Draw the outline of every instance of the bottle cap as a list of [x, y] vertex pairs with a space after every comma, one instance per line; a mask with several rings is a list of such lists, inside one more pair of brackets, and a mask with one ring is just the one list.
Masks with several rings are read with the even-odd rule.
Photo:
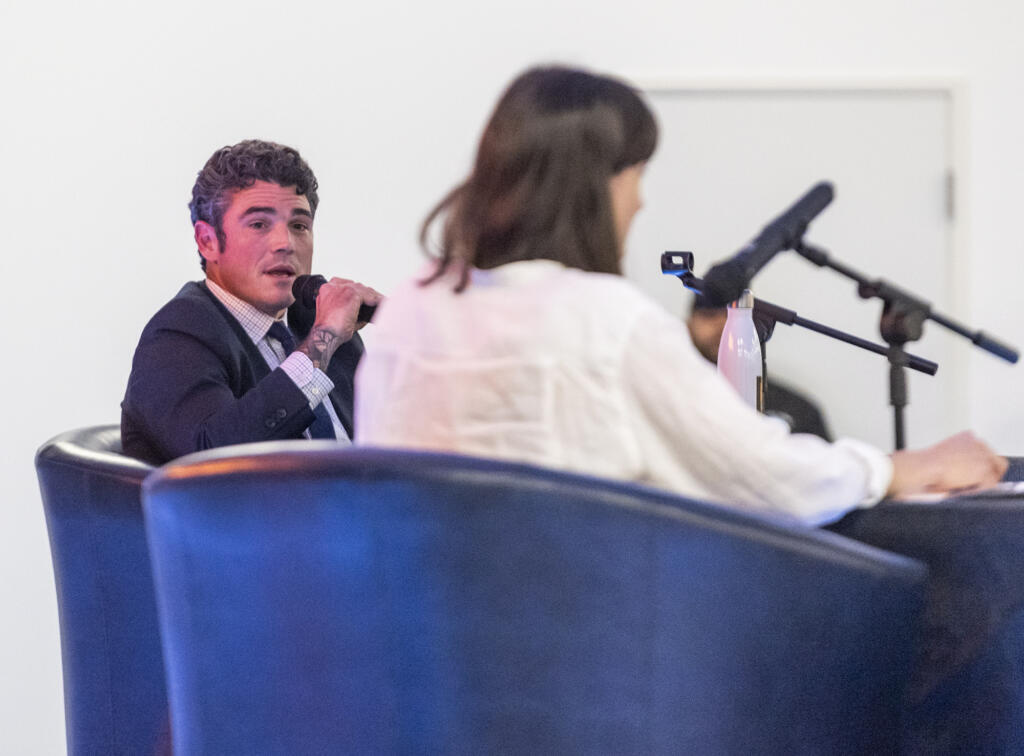
[[730, 307], [735, 308], [752, 309], [754, 305], [754, 297], [752, 293], [749, 289], [745, 289], [738, 299], [731, 303], [730, 302]]

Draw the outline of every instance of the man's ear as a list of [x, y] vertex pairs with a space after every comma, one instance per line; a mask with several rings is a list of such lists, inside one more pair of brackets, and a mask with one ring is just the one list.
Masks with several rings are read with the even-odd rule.
[[204, 221], [197, 221], [194, 226], [194, 235], [199, 253], [207, 262], [217, 262], [221, 251], [219, 242], [216, 231], [212, 225]]

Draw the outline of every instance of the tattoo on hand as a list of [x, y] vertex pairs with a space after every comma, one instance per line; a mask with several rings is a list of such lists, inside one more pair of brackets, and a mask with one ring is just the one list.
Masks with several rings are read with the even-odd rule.
[[315, 368], [325, 370], [340, 342], [339, 335], [324, 326], [315, 326], [302, 348], [309, 357]]

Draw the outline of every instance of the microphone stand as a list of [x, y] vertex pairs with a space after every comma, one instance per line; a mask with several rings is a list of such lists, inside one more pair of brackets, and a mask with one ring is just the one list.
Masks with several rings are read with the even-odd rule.
[[[754, 314], [759, 337], [763, 344], [772, 336], [775, 324], [780, 322], [789, 326], [795, 325], [886, 357], [889, 351], [886, 347], [840, 330], [800, 316], [794, 311], [776, 304], [755, 297]], [[932, 376], [937, 372], [938, 364], [924, 358], [906, 353], [907, 367]], [[669, 275], [677, 275], [684, 287], [698, 294], [703, 294], [703, 280], [689, 273], [665, 272]]]
[[862, 299], [879, 298], [884, 302], [880, 323], [880, 334], [889, 347], [884, 351], [890, 363], [890, 400], [894, 414], [895, 448], [899, 450], [905, 448], [904, 410], [908, 402], [905, 372], [905, 367], [912, 367], [912, 356], [907, 354], [904, 347], [907, 342], [918, 340], [922, 335], [924, 321], [930, 319], [967, 338], [977, 346], [1011, 363], [1016, 363], [1019, 356], [1016, 350], [979, 331], [972, 331], [950, 319], [932, 311], [930, 303], [882, 279], [870, 279], [850, 267], [831, 259], [824, 250], [807, 244], [802, 239], [792, 248], [801, 256], [820, 267], [828, 267], [853, 280], [858, 284], [858, 294]]

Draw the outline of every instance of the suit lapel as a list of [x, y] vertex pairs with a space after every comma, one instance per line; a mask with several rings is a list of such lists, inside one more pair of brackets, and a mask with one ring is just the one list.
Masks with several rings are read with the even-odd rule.
[[207, 287], [205, 281], [200, 281], [199, 286], [232, 331], [240, 347], [247, 357], [255, 378], [256, 383], [270, 374], [271, 370], [259, 350], [237, 320]]

